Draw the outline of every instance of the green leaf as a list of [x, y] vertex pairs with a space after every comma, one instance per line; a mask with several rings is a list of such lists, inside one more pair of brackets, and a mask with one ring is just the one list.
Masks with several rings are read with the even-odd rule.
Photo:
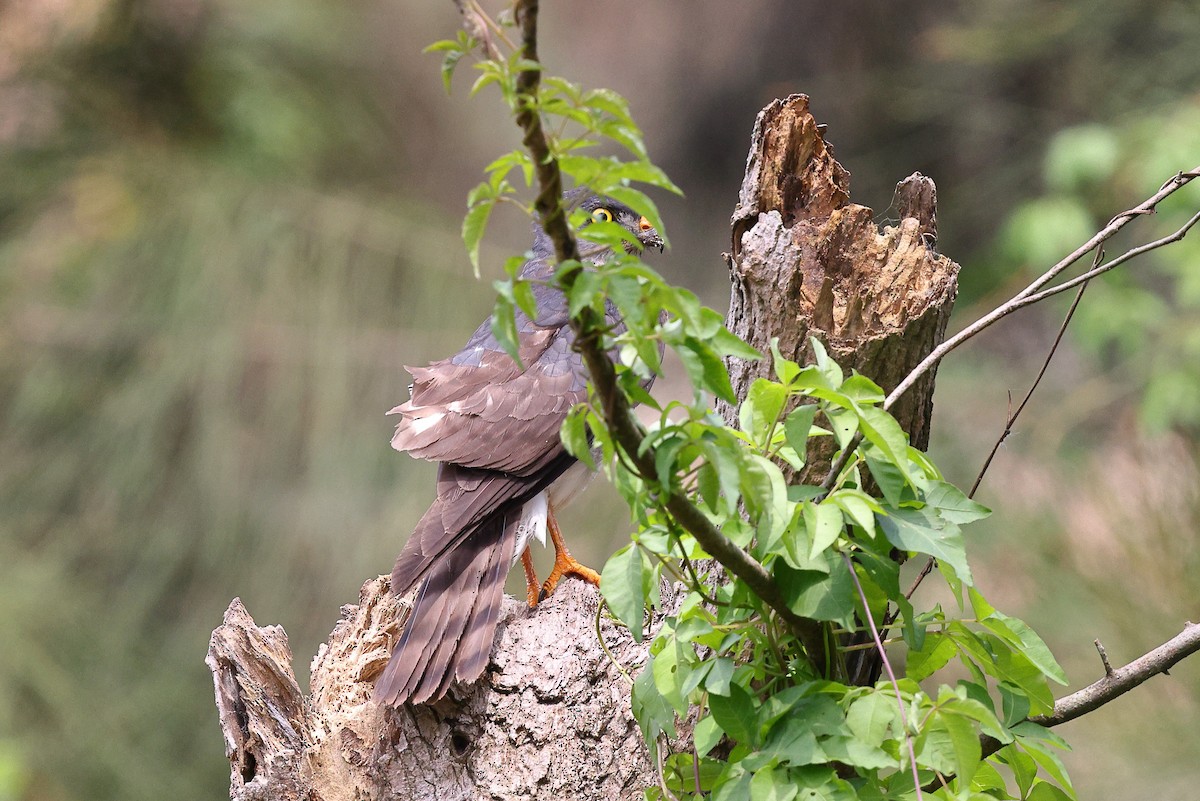
[[530, 319], [536, 319], [538, 315], [536, 298], [533, 292], [533, 286], [531, 282], [525, 280], [515, 279], [512, 283], [513, 298], [518, 308]]
[[688, 335], [676, 350], [694, 386], [700, 389], [706, 389], [712, 392], [718, 397], [730, 403], [737, 402], [724, 362], [710, 346]]
[[787, 485], [779, 467], [764, 457], [752, 453], [742, 460], [742, 492], [751, 520], [756, 523], [758, 538], [757, 550], [764, 553], [774, 551], [792, 516], [792, 511], [787, 495]]
[[945, 635], [931, 633], [926, 636], [923, 649], [917, 650], [910, 650], [907, 661], [906, 672], [907, 677], [920, 682], [945, 666], [953, 658], [957, 655], [958, 650], [953, 640]]
[[765, 448], [768, 444], [767, 439], [770, 432], [775, 428], [788, 396], [787, 391], [782, 385], [759, 377], [751, 385], [739, 410], [739, 421], [743, 431], [760, 447]]
[[969, 499], [963, 492], [953, 485], [943, 481], [933, 481], [925, 493], [924, 500], [930, 505], [938, 509], [942, 517], [956, 524], [966, 524], [986, 517], [992, 513], [990, 509]]
[[749, 793], [749, 786], [753, 775], [746, 771], [738, 762], [730, 762], [713, 788], [712, 801], [745, 801]]
[[773, 365], [775, 373], [779, 381], [785, 384], [790, 384], [793, 380], [800, 372], [800, 367], [796, 362], [789, 360], [782, 356], [778, 346], [778, 337], [772, 337], [770, 344], [770, 349], [773, 359]]
[[806, 454], [808, 441], [818, 407], [813, 404], [799, 406], [791, 411], [785, 419], [784, 426], [786, 440], [802, 458]]
[[1069, 745], [1060, 737], [1049, 730], [1028, 721], [1012, 726], [1012, 732], [1018, 736], [1021, 746], [1031, 758], [1074, 799], [1076, 792], [1064, 765], [1058, 754], [1052, 749], [1063, 750], [1070, 750]]
[[727, 329], [723, 325], [711, 337], [712, 346], [722, 355], [750, 361], [756, 361], [762, 358], [762, 354]]
[[860, 490], [848, 488], [839, 490], [828, 496], [828, 502], [836, 504], [852, 522], [862, 528], [870, 537], [874, 538], [876, 533], [875, 513], [883, 513], [883, 509], [875, 499]]
[[833, 621], [849, 629], [853, 624], [855, 592], [848, 568], [835, 552], [824, 551], [824, 560], [829, 570], [828, 574], [812, 570], [796, 570], [782, 560], [777, 560], [772, 567], [785, 600], [796, 614], [814, 620]]
[[1017, 639], [1021, 646], [1021, 651], [1044, 675], [1062, 685], [1066, 685], [1068, 681], [1064, 670], [1057, 662], [1044, 641], [1029, 626], [1019, 619], [1007, 616], [999, 612], [995, 612], [990, 618], [982, 622], [985, 627], [995, 630], [999, 633], [997, 623], [1002, 623]]
[[823, 344], [816, 337], [810, 337], [809, 342], [814, 354], [817, 368], [825, 378], [830, 387], [840, 387], [844, 381], [844, 375], [838, 364], [830, 358]]
[[645, 193], [627, 186], [614, 186], [606, 189], [605, 193], [614, 199], [632, 208], [637, 212], [647, 217], [662, 239], [666, 247], [670, 246], [661, 218], [656, 205]]
[[475, 272], [476, 277], [479, 277], [479, 255], [480, 243], [485, 232], [490, 215], [497, 200], [493, 197], [480, 200], [472, 205], [468, 210], [462, 225], [462, 238], [467, 249], [468, 255]]
[[755, 702], [751, 695], [738, 684], [731, 684], [729, 696], [709, 695], [709, 705], [712, 716], [724, 732], [736, 742], [752, 747], [757, 746], [758, 734], [757, 716]]
[[1031, 705], [1028, 697], [1020, 688], [1006, 681], [998, 682], [997, 688], [1001, 696], [1003, 717], [1005, 725], [1011, 727], [1024, 720], [1029, 716]]
[[1035, 783], [1027, 797], [1027, 801], [1074, 801], [1074, 796], [1044, 781], [1039, 780]]
[[838, 736], [820, 740], [821, 748], [826, 754], [829, 760], [855, 766], [869, 770], [880, 770], [897, 767], [897, 760], [880, 748], [852, 737]]
[[849, 378], [845, 380], [839, 388], [841, 392], [851, 399], [858, 403], [882, 403], [885, 399], [885, 393], [875, 382], [863, 375], [856, 373]]
[[681, 689], [691, 671], [686, 663], [680, 659], [680, 648], [676, 639], [669, 635], [667, 645], [653, 658], [653, 674], [655, 686], [666, 701], [671, 704], [678, 715], [685, 716], [688, 711], [688, 703]]
[[627, 626], [635, 640], [640, 642], [642, 637], [645, 597], [643, 589], [643, 559], [640, 549], [632, 544], [620, 550], [609, 559], [602, 571], [600, 591], [613, 614]]
[[896, 420], [889, 414], [881, 409], [868, 406], [860, 406], [856, 404], [855, 409], [859, 417], [860, 427], [864, 436], [904, 477], [906, 482], [911, 482], [907, 452], [908, 444], [906, 436]]
[[[517, 364], [521, 364], [519, 350], [518, 335], [515, 322], [515, 309], [512, 300], [503, 293], [497, 296], [490, 322], [491, 332], [503, 349]], [[498, 285], [504, 282], [497, 282]]]
[[1007, 681], [1026, 695], [1030, 700], [1032, 714], [1047, 714], [1052, 711], [1054, 701], [1045, 676], [1021, 651], [995, 634], [971, 632], [962, 622], [954, 621], [947, 625], [946, 630], [964, 652], [970, 655], [977, 664], [990, 675], [1001, 681]]
[[871, 474], [888, 504], [893, 507], [899, 507], [902, 501], [904, 490], [907, 484], [905, 474], [895, 465], [890, 462], [880, 458], [878, 452], [871, 448], [859, 449], [863, 454]]
[[1037, 766], [1031, 757], [1020, 751], [1014, 746], [1009, 746], [997, 753], [997, 757], [1008, 765], [1011, 770], [1021, 798], [1026, 798], [1037, 775]]
[[948, 714], [939, 711], [933, 715], [918, 738], [918, 763], [946, 774], [955, 774], [965, 782], [969, 782], [982, 759], [981, 746], [978, 735], [970, 720], [956, 714]]
[[568, 294], [568, 315], [573, 318], [578, 316], [582, 309], [596, 306], [597, 294], [602, 288], [602, 277], [590, 270], [577, 270]]
[[854, 412], [843, 409], [831, 408], [827, 406], [823, 410], [830, 425], [830, 429], [840, 448], [846, 448], [858, 430], [859, 418]]
[[847, 712], [846, 723], [853, 734], [867, 745], [878, 746], [889, 738], [889, 729], [897, 724], [898, 708], [895, 698], [882, 691], [870, 691], [853, 702]]
[[666, 733], [670, 737], [675, 737], [675, 713], [671, 706], [656, 689], [653, 674], [653, 665], [654, 657], [651, 657], [633, 684], [631, 698], [631, 709], [642, 733], [644, 740], [653, 755], [657, 752], [657, 739], [660, 733]]
[[710, 714], [700, 719], [693, 730], [693, 741], [698, 755], [704, 757], [719, 743], [724, 733]]
[[824, 764], [830, 759], [818, 742], [815, 734], [803, 719], [795, 718], [788, 718], [772, 728], [762, 748], [763, 754], [772, 758], [796, 766]]
[[777, 769], [766, 767], [756, 771], [750, 783], [750, 801], [792, 801], [798, 793], [798, 788], [790, 781], [787, 769]]
[[730, 694], [730, 684], [734, 671], [734, 661], [727, 657], [720, 657], [713, 661], [711, 669], [705, 679], [705, 689], [712, 694], [726, 696]]
[[877, 522], [888, 540], [894, 546], [903, 550], [923, 553], [934, 557], [952, 567], [963, 582], [969, 585], [973, 582], [967, 561], [961, 530], [954, 524], [940, 520], [932, 520], [919, 509], [888, 509], [888, 515], [877, 517]]
[[595, 465], [592, 459], [591, 444], [588, 436], [586, 423], [587, 407], [580, 403], [572, 408], [564, 421], [560, 431], [560, 435], [565, 447], [570, 454], [583, 463], [594, 469]]
[[841, 510], [836, 504], [822, 502], [816, 503], [810, 501], [803, 504], [804, 521], [811, 540], [810, 547], [809, 560], [815, 560], [824, 551], [835, 543], [844, 530], [844, 521]]

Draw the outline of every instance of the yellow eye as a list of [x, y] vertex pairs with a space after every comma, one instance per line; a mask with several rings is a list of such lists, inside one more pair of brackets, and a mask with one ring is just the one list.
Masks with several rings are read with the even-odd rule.
[[650, 222], [647, 217], [641, 215], [639, 222], [639, 227], [642, 232], [651, 230], [653, 226]]
[[613, 219], [613, 215], [608, 209], [602, 208], [598, 208], [592, 212], [592, 220], [595, 222], [611, 222]]

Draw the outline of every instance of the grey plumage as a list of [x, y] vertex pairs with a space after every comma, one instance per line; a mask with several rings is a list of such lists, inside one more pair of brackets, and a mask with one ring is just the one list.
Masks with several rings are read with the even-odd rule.
[[[548, 489], [575, 461], [562, 446], [558, 430], [571, 407], [586, 399], [587, 371], [573, 347], [566, 296], [547, 284], [554, 272], [554, 248], [545, 233], [535, 225], [532, 257], [518, 274], [533, 284], [538, 315], [532, 319], [518, 311], [516, 317], [521, 364], [512, 361], [492, 334], [489, 320], [481, 325], [458, 354], [425, 367], [407, 369], [414, 376], [410, 400], [390, 410], [401, 417], [391, 444], [413, 456], [439, 462], [436, 497], [397, 558], [392, 577], [392, 591], [400, 595], [421, 584], [405, 631], [375, 688], [376, 699], [384, 704], [421, 703], [442, 697], [453, 682], [473, 682], [485, 671], [497, 623], [505, 576], [517, 557], [518, 529], [524, 504]], [[590, 212], [603, 206], [645, 246], [662, 247], [656, 232], [629, 208], [604, 197], [566, 196]], [[608, 305], [608, 324], [620, 326], [615, 307]], [[607, 251], [590, 256], [602, 261]]]

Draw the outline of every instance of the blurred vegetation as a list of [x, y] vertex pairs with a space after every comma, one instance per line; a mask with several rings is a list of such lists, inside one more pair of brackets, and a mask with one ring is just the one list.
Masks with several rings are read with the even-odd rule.
[[[228, 780], [203, 652], [228, 600], [241, 594], [260, 623], [282, 623], [292, 636], [299, 674], [363, 579], [385, 571], [429, 497], [430, 469], [391, 452], [385, 410], [405, 396], [405, 365], [454, 349], [490, 306], [488, 283], [474, 283], [458, 234], [464, 197], [488, 159], [517, 134], [464, 100], [465, 83], [445, 99], [435, 59], [418, 53], [458, 25], [452, 4], [404, 0], [330, 4], [307, 0], [23, 0], [0, 10], [0, 800], [221, 798]], [[721, 261], [754, 113], [774, 96], [804, 90], [854, 176], [855, 197], [885, 216], [893, 183], [916, 169], [934, 177], [941, 191], [941, 249], [964, 264], [960, 320], [1020, 287], [1115, 213], [1143, 199], [1173, 172], [1200, 163], [1200, 20], [1189, 2], [918, 2], [874, 8], [786, 0], [740, 5], [617, 2], [543, 11], [543, 56], [564, 75], [628, 95], [656, 159], [689, 195], [660, 202], [676, 245], [663, 270], [718, 305], [727, 291]], [[1196, 439], [1200, 421], [1200, 240], [1189, 239], [1093, 284], [1048, 380], [990, 473], [980, 499], [997, 510], [975, 572], [993, 596], [1043, 630], [1077, 686], [1099, 675], [1090, 640], [1100, 636], [1117, 663], [1172, 635], [1194, 599], [1200, 505]], [[1083, 796], [1186, 798], [1200, 778], [1194, 759], [1200, 671], [1187, 663], [1124, 703], [1072, 725], [1073, 773]], [[934, 455], [968, 482], [1003, 422], [1008, 387], [1022, 388], [1051, 339], [1062, 305], [1024, 313], [942, 368]], [[594, 521], [608, 491], [597, 486], [586, 514], [575, 514], [577, 552], [596, 564], [624, 534], [619, 506]], [[1200, 199], [1189, 190], [1137, 228], [1138, 242], [1169, 231]], [[497, 275], [502, 257], [527, 246], [525, 232], [500, 220], [482, 261]]]

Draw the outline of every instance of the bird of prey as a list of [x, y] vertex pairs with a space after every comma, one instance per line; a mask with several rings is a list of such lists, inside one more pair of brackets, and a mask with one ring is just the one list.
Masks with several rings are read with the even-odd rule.
[[[490, 322], [485, 320], [458, 354], [425, 367], [407, 368], [413, 377], [409, 400], [388, 412], [401, 416], [391, 443], [395, 449], [438, 463], [437, 494], [395, 562], [391, 590], [400, 596], [420, 584], [405, 630], [375, 688], [375, 699], [384, 704], [423, 703], [443, 697], [452, 683], [476, 681], [486, 668], [497, 624], [505, 577], [518, 558], [523, 561], [530, 607], [552, 592], [561, 578], [571, 574], [598, 585], [600, 576], [572, 558], [563, 541], [553, 514], [586, 484], [591, 472], [566, 452], [558, 432], [571, 407], [586, 399], [588, 374], [580, 355], [574, 351], [566, 296], [551, 284], [556, 266], [554, 245], [541, 227], [535, 223], [532, 255], [518, 275], [531, 283], [538, 313], [531, 319], [519, 310], [515, 313], [520, 362], [513, 361], [492, 334]], [[567, 211], [580, 206], [593, 222], [617, 222], [630, 232], [639, 244], [626, 246], [631, 253], [650, 246], [661, 250], [664, 243], [647, 218], [615, 200], [574, 189], [563, 196]], [[556, 552], [554, 569], [539, 590], [528, 548], [532, 538], [544, 542], [548, 530]], [[580, 240], [580, 260], [595, 267], [613, 255], [611, 249]], [[605, 321], [619, 331], [624, 329], [615, 306], [608, 302]]]

